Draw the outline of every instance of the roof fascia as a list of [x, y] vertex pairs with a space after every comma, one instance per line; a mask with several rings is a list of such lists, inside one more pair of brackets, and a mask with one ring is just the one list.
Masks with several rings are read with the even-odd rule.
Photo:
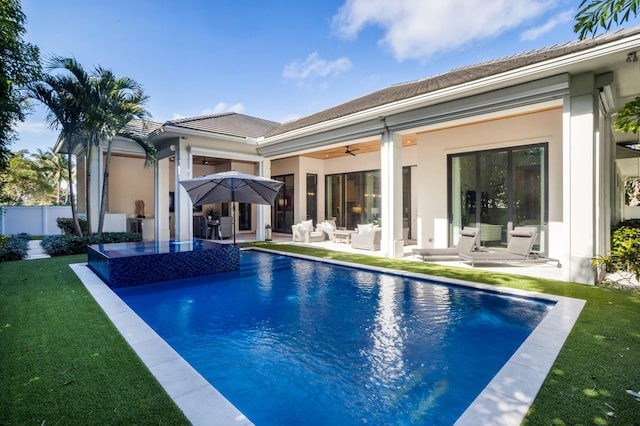
[[531, 105], [540, 104], [560, 99], [570, 91], [570, 77], [567, 73], [517, 85], [465, 98], [460, 98], [443, 103], [415, 109], [385, 117], [387, 127], [392, 131], [399, 131], [421, 127], [484, 115], [506, 110], [526, 107]]
[[264, 160], [264, 157], [258, 155], [243, 153], [233, 152], [224, 150], [220, 150], [210, 149], [198, 147], [191, 147], [190, 150], [193, 155], [200, 155], [208, 157], [214, 157], [227, 159], [231, 160], [248, 161], [258, 162]]
[[463, 98], [459, 98], [441, 103], [385, 116], [380, 114], [375, 118], [337, 128], [329, 129], [320, 133], [311, 134], [280, 142], [258, 147], [258, 152], [266, 157], [286, 156], [303, 151], [323, 148], [329, 145], [369, 137], [378, 137], [386, 130], [399, 131], [424, 127], [435, 124], [468, 118], [474, 116], [489, 114], [509, 109], [520, 108], [559, 99], [569, 92], [570, 76], [566, 74], [560, 75], [500, 89]]

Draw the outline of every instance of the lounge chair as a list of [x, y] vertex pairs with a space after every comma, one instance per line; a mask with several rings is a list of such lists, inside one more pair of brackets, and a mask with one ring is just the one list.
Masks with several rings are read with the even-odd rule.
[[506, 251], [492, 252], [480, 251], [476, 252], [460, 253], [459, 257], [462, 262], [470, 263], [473, 268], [476, 263], [501, 263], [524, 262], [544, 262], [553, 261], [557, 262], [557, 266], [560, 267], [560, 262], [556, 259], [551, 259], [531, 251], [537, 236], [537, 228], [524, 226], [515, 228], [510, 233], [510, 237]]
[[461, 253], [471, 252], [479, 247], [480, 243], [480, 231], [478, 228], [466, 227], [460, 231], [460, 238], [456, 246], [447, 248], [416, 248], [412, 250], [414, 255], [421, 257], [423, 261], [427, 258], [449, 258], [458, 260], [458, 255]]

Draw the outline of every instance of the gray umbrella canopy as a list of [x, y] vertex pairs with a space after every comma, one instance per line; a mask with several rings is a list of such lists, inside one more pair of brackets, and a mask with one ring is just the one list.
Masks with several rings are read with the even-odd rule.
[[224, 202], [238, 202], [258, 204], [272, 205], [283, 183], [279, 181], [235, 171], [228, 171], [180, 181], [180, 183], [187, 191], [192, 201], [194, 206]]
[[[180, 181], [181, 185], [185, 188], [195, 206], [225, 202], [236, 202], [271, 205], [273, 204], [283, 182], [235, 171], [228, 171]], [[235, 225], [234, 227], [234, 245], [235, 243]]]

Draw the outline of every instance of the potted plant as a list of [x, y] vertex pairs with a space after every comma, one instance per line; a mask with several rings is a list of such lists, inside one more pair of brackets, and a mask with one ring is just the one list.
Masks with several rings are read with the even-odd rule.
[[206, 211], [206, 216], [208, 221], [218, 220], [216, 219], [218, 219], [220, 215], [218, 210], [213, 208], [208, 208]]

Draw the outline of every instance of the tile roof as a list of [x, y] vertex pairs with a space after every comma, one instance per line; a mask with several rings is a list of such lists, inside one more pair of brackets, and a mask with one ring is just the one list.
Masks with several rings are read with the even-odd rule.
[[455, 69], [445, 73], [424, 79], [393, 85], [341, 104], [293, 121], [285, 123], [267, 133], [265, 137], [274, 136], [323, 122], [328, 121], [387, 104], [473, 81], [541, 62], [582, 51], [640, 33], [640, 26], [629, 28], [579, 41], [574, 41], [486, 62]]
[[241, 137], [248, 137], [255, 138], [260, 137], [276, 128], [280, 126], [280, 123], [249, 116], [232, 112], [227, 113], [185, 118], [168, 121], [164, 125], [227, 135]]
[[126, 124], [123, 130], [127, 131], [140, 136], [146, 136], [158, 129], [162, 126], [162, 123], [155, 122], [151, 121], [144, 121], [137, 119], [133, 119]]

